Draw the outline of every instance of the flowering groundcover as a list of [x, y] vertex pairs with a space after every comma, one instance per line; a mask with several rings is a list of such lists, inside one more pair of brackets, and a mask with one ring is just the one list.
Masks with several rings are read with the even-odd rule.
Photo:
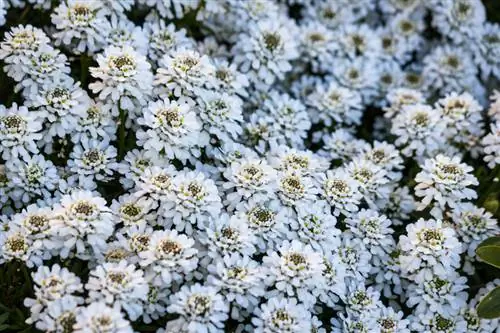
[[117, 333], [315, 332], [404, 333], [500, 332], [498, 318], [482, 316], [476, 309], [500, 283], [499, 269], [485, 263], [475, 252], [483, 241], [500, 234], [500, 91], [500, 44], [499, 5], [496, 1], [455, 0], [0, 0], [0, 322], [0, 332]]

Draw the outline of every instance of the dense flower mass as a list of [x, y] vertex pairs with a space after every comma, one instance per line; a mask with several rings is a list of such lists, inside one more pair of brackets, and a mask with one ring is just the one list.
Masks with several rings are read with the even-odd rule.
[[0, 88], [0, 331], [63, 333], [220, 333], [224, 332], [301, 333], [454, 333], [498, 331], [499, 320], [479, 318], [475, 307], [500, 281], [492, 281], [474, 252], [483, 240], [499, 234], [500, 165], [500, 91], [500, 24], [487, 21], [487, 8], [478, 0], [0, 0]]

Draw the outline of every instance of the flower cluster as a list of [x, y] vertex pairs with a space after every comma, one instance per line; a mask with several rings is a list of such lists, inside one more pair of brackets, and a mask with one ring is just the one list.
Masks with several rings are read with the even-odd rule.
[[279, 332], [459, 333], [496, 331], [498, 320], [479, 319], [474, 307], [499, 281], [490, 282], [478, 292], [469, 287], [477, 280], [475, 250], [482, 241], [500, 232], [497, 222], [500, 154], [500, 93], [489, 90], [500, 81], [500, 25], [488, 22], [481, 0], [364, 0], [360, 1], [294, 0], [118, 0], [0, 0], [0, 25], [6, 12], [26, 8], [47, 14], [47, 23], [9, 26], [0, 44], [0, 58], [5, 80], [12, 82], [12, 99], [0, 104], [0, 271], [17, 262], [30, 271], [34, 291], [20, 302], [30, 310], [26, 323], [43, 332], [118, 333], [140, 332], [139, 326], [162, 333]]

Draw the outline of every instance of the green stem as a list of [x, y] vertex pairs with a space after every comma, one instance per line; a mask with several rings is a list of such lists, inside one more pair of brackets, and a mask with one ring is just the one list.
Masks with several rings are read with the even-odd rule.
[[125, 110], [122, 109], [120, 103], [119, 104], [119, 127], [118, 138], [119, 142], [118, 149], [118, 159], [119, 161], [123, 160], [123, 158], [125, 154], [125, 144], [126, 134], [125, 130], [126, 116]]

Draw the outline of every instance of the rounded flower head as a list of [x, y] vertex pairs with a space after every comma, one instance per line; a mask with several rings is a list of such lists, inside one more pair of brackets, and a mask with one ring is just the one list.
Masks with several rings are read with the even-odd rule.
[[215, 288], [206, 286], [201, 286], [199, 283], [191, 286], [183, 286], [180, 291], [170, 297], [170, 304], [167, 309], [169, 313], [174, 313], [179, 314], [186, 325], [186, 331], [190, 333], [201, 332], [216, 333], [221, 332], [224, 326], [224, 322], [228, 317], [229, 308], [225, 302], [223, 296], [219, 294]]
[[290, 32], [297, 28], [292, 23], [283, 18], [273, 20], [264, 20], [253, 23], [247, 33], [243, 33], [236, 44], [233, 50], [236, 56], [234, 61], [240, 65], [242, 72], [248, 73], [253, 83], [267, 86], [271, 85], [276, 79], [283, 79], [285, 73], [292, 69], [290, 62], [299, 56], [297, 45]]
[[196, 255], [198, 251], [194, 247], [194, 240], [182, 234], [178, 234], [175, 230], [170, 231], [154, 231], [147, 242], [147, 246], [138, 254], [141, 259], [140, 265], [146, 267], [153, 271], [155, 275], [154, 284], [159, 285], [170, 285], [174, 282], [180, 282], [197, 267], [198, 261]]
[[311, 331], [311, 314], [302, 304], [298, 304], [296, 299], [291, 298], [274, 297], [269, 299], [267, 303], [262, 304], [260, 308], [257, 308], [254, 312], [255, 316], [251, 319], [256, 333], [275, 332], [279, 333], [292, 332], [297, 333]]
[[[98, 67], [92, 67], [89, 69], [92, 76], [96, 78], [96, 82], [89, 84], [94, 94], [98, 94], [99, 99], [108, 104], [112, 104], [114, 112], [118, 115], [118, 108], [133, 111], [138, 106], [144, 106], [152, 89], [152, 83], [153, 77], [150, 68], [151, 67], [144, 56], [139, 54], [129, 46], [124, 46], [120, 48], [110, 46], [103, 51], [105, 53], [97, 55]], [[134, 117], [133, 113], [128, 115]]]
[[76, 317], [76, 322], [73, 326], [73, 331], [77, 333], [91, 333], [95, 332], [118, 333], [134, 333], [129, 321], [125, 319], [118, 306], [111, 307], [102, 302], [95, 302], [82, 309], [80, 314]]
[[110, 29], [109, 23], [105, 17], [105, 13], [102, 9], [102, 3], [99, 1], [68, 0], [63, 2], [57, 7], [51, 16], [52, 22], [56, 27], [57, 31], [54, 35], [57, 45], [63, 44], [71, 48], [73, 52], [80, 54], [85, 52], [92, 54], [102, 48], [105, 42], [104, 38]]
[[177, 97], [182, 95], [193, 96], [196, 88], [201, 88], [208, 84], [209, 86], [213, 78], [215, 69], [209, 58], [205, 55], [201, 55], [196, 51], [188, 49], [179, 49], [170, 54], [166, 54], [159, 63], [160, 67], [157, 72], [155, 82], [159, 90], [160, 96], [168, 96], [170, 93]]
[[4, 160], [8, 160], [11, 158], [16, 158], [20, 157], [26, 160], [30, 160], [29, 153], [35, 154], [39, 152], [36, 144], [42, 137], [41, 131], [42, 127], [42, 121], [43, 113], [30, 111], [24, 106], [19, 107], [14, 103], [11, 108], [7, 109], [2, 105], [0, 105], [0, 151]]
[[436, 275], [442, 278], [448, 276], [450, 272], [459, 267], [460, 263], [460, 255], [463, 251], [462, 247], [456, 236], [455, 230], [445, 225], [439, 220], [429, 220], [419, 219], [416, 223], [407, 225], [407, 235], [400, 236], [399, 243], [399, 247], [402, 252], [399, 258], [401, 265], [401, 271], [403, 275], [418, 283], [420, 283], [431, 278]]
[[418, 157], [429, 155], [438, 149], [442, 144], [442, 136], [445, 126], [441, 120], [440, 114], [430, 106], [423, 104], [406, 105], [399, 114], [395, 116], [392, 124], [391, 133], [397, 136], [395, 145], [402, 148], [402, 153], [406, 156], [416, 155]]
[[312, 291], [315, 287], [322, 279], [322, 271], [324, 268], [321, 252], [314, 251], [310, 245], [305, 245], [295, 239], [292, 242], [284, 241], [277, 252], [271, 252], [263, 258], [265, 272], [267, 276], [266, 281], [267, 285], [273, 285], [276, 289], [275, 294], [283, 295], [285, 297], [296, 297], [307, 306], [314, 305], [316, 298], [312, 295]]
[[416, 175], [415, 180], [417, 184], [415, 188], [415, 195], [422, 198], [421, 204], [416, 208], [422, 210], [434, 201], [436, 202], [434, 206], [435, 214], [438, 214], [444, 210], [446, 206], [453, 208], [457, 206], [460, 201], [473, 199], [477, 197], [476, 192], [468, 187], [478, 185], [477, 179], [471, 173], [473, 168], [463, 163], [460, 163], [460, 158], [456, 156], [451, 158], [440, 154], [432, 159], [427, 159], [424, 163], [422, 171]]
[[132, 320], [136, 320], [143, 312], [141, 301], [146, 299], [148, 291], [148, 286], [144, 278], [142, 270], [136, 270], [134, 265], [127, 265], [126, 260], [119, 263], [106, 263], [98, 266], [90, 272], [88, 281], [85, 287], [89, 294], [88, 300], [92, 303], [101, 301], [111, 305], [119, 304]]
[[164, 153], [168, 159], [176, 158], [184, 162], [191, 157], [191, 150], [201, 143], [199, 138], [201, 127], [195, 113], [187, 103], [180, 103], [166, 99], [154, 102], [150, 102], [142, 117], [138, 119], [138, 123], [144, 126], [145, 129], [137, 131], [138, 144], [148, 150], [152, 150], [158, 153]]
[[60, 251], [61, 257], [65, 258], [72, 254], [80, 258], [85, 259], [91, 258], [95, 254], [101, 253], [106, 248], [106, 240], [110, 237], [114, 230], [114, 225], [110, 209], [106, 205], [106, 201], [99, 196], [97, 196], [88, 191], [81, 191], [75, 190], [73, 193], [62, 196], [54, 211], [56, 215], [52, 224], [52, 231], [56, 237], [50, 245], [51, 247]]

